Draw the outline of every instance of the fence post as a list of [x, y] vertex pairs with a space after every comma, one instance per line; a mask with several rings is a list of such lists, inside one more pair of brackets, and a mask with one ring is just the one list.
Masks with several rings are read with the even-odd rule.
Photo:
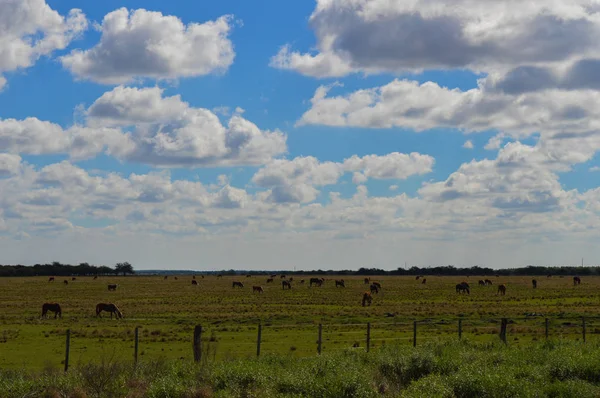
[[64, 367], [64, 371], [67, 372], [69, 366], [69, 362], [70, 342], [70, 329], [67, 329], [66, 334], [66, 349]]
[[462, 339], [462, 319], [459, 319], [458, 322], [458, 334], [459, 340]]
[[549, 319], [547, 318], [545, 318], [545, 336], [546, 340], [548, 340], [549, 332]]
[[370, 350], [370, 340], [371, 330], [371, 326], [370, 322], [368, 323], [367, 324], [367, 332], [366, 347], [366, 351], [369, 352]]
[[193, 345], [194, 361], [196, 362], [200, 362], [201, 360], [201, 344], [202, 326], [200, 325], [196, 325], [194, 330]]
[[413, 323], [413, 347], [416, 347], [417, 341], [417, 323], [416, 319]]
[[507, 322], [507, 318], [502, 318], [501, 323], [500, 338], [506, 345], [506, 336]]
[[322, 349], [322, 324], [319, 324], [318, 327], [318, 347], [318, 353], [320, 356]]
[[261, 356], [260, 355], [261, 342], [262, 326], [260, 322], [258, 325], [257, 344], [257, 357]]
[[585, 344], [586, 340], [586, 326], [585, 317], [582, 317], [582, 333], [583, 341]]
[[135, 331], [134, 354], [134, 361], [137, 366], [138, 359], [138, 355], [139, 339], [139, 327], [137, 327], [136, 326]]

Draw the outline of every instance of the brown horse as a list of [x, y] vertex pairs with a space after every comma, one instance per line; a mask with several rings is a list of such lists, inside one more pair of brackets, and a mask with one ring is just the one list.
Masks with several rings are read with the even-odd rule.
[[168, 277], [166, 274], [163, 279], [163, 280], [167, 280], [168, 278]]
[[579, 285], [581, 284], [581, 280], [578, 276], [574, 276], [576, 277], [573, 277], [573, 284], [575, 285]]
[[260, 286], [253, 286], [253, 292], [263, 293], [264, 291], [262, 287]]
[[502, 284], [498, 286], [498, 289], [497, 294], [504, 295], [505, 295], [506, 291], [506, 286], [503, 284]]
[[123, 319], [123, 316], [121, 312], [115, 304], [109, 303], [98, 303], [96, 307], [96, 315], [97, 317], [101, 317], [100, 313], [103, 311], [110, 312], [111, 316], [111, 320], [113, 316], [114, 313], [117, 319], [122, 317]]
[[423, 278], [422, 282], [420, 283], [425, 284], [426, 284], [427, 280], [426, 278]]
[[303, 279], [299, 282], [302, 284], [306, 283], [305, 282], [305, 280]]
[[293, 288], [292, 287], [291, 283], [289, 281], [283, 280], [282, 283], [282, 289], [284, 289], [284, 291], [286, 287], [289, 289]]
[[243, 283], [238, 281], [233, 281], [232, 286], [232, 288], [235, 288], [236, 286], [242, 288], [244, 287]]
[[178, 280], [178, 276], [177, 278], [175, 275], [174, 280]]
[[108, 287], [108, 291], [116, 291], [116, 290], [118, 286], [117, 284], [109, 284]]
[[341, 280], [335, 280], [335, 287], [341, 286], [341, 287], [345, 288], [345, 283], [343, 279]]
[[222, 278], [222, 274], [218, 274], [217, 277], [218, 278]]
[[74, 277], [72, 277], [71, 280], [74, 281], [77, 279]]
[[55, 280], [55, 278], [53, 277], [49, 277], [48, 282], [54, 282]]
[[93, 280], [97, 280], [98, 276], [96, 276], [98, 275], [94, 276]]
[[465, 293], [470, 294], [470, 292], [469, 285], [465, 282], [463, 282], [456, 285], [456, 292], [459, 293]]
[[382, 288], [381, 283], [376, 281], [372, 282], [372, 285], [375, 285], [378, 289], [379, 290], [383, 289]]
[[478, 283], [479, 286], [484, 286], [486, 285], [484, 281], [483, 280], [479, 280]]
[[192, 285], [198, 285], [198, 282], [196, 280], [192, 280]]
[[486, 286], [488, 285], [492, 286], [490, 285], [493, 285], [493, 282], [491, 280], [487, 279], [486, 278], [484, 282]]
[[194, 281], [196, 278], [196, 277], [194, 274], [192, 278]]
[[271, 274], [270, 277], [272, 278], [274, 278], [278, 275], [276, 274]]
[[321, 278], [310, 278], [309, 282], [309, 286], [312, 287], [313, 284], [317, 285], [320, 288], [323, 283], [323, 282]]
[[268, 278], [266, 281], [266, 283], [271, 283], [275, 280], [272, 278]]
[[250, 274], [247, 274], [246, 277], [249, 278], [253, 275]]
[[364, 278], [364, 284], [370, 284], [370, 278]]
[[379, 289], [375, 283], [374, 283], [370, 285], [370, 292], [373, 293], [379, 293]]
[[365, 292], [363, 293], [362, 302], [362, 306], [364, 307], [367, 302], [369, 306], [370, 306], [372, 302], [372, 296], [370, 292]]
[[62, 311], [60, 305], [57, 303], [44, 303], [42, 307], [42, 312], [41, 317], [43, 318], [47, 318], [47, 312], [50, 311], [55, 313], [54, 319], [55, 318], [56, 320], [57, 316], [61, 318], [62, 318]]
[[415, 280], [419, 280], [420, 278], [420, 276], [416, 276], [415, 279]]
[[537, 280], [535, 279], [532, 280], [532, 285], [534, 289], [537, 288]]
[[281, 280], [282, 279], [286, 278], [286, 275], [280, 275]]
[[62, 282], [66, 285], [68, 285], [68, 281], [66, 279]]

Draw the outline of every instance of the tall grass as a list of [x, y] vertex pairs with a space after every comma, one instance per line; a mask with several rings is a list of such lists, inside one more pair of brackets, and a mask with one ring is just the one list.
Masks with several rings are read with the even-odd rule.
[[170, 361], [162, 360], [142, 362], [136, 366], [111, 360], [76, 366], [67, 373], [54, 369], [48, 369], [40, 373], [0, 371], [0, 396], [8, 398], [17, 397], [99, 397], [191, 397], [374, 397], [379, 396], [404, 397], [600, 397], [600, 345], [569, 342], [544, 342], [525, 347], [508, 347], [501, 344], [485, 344], [463, 341], [444, 343], [430, 343], [417, 348], [406, 346], [387, 346], [370, 353], [352, 350], [310, 358], [295, 358], [272, 355], [259, 358], [205, 363], [198, 365], [183, 361]]

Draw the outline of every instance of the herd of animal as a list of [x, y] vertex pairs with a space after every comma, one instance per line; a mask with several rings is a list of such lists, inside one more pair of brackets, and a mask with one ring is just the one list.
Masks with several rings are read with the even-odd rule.
[[[363, 283], [369, 285], [369, 290], [362, 293], [362, 306], [371, 305], [373, 298], [373, 294], [378, 294], [382, 288], [381, 283], [366, 277]], [[96, 307], [96, 316], [101, 317], [101, 311], [109, 312], [112, 320], [113, 314], [118, 318], [123, 318], [122, 313], [116, 305], [112, 303], [99, 303]], [[49, 311], [55, 314], [54, 318], [58, 317], [62, 318], [62, 311], [61, 306], [57, 303], [44, 303], [42, 307], [42, 318], [47, 318]], [[455, 286], [456, 293], [465, 294], [470, 294], [470, 286], [465, 280]], [[280, 275], [283, 290], [292, 289], [293, 276], [288, 279], [286, 275]], [[314, 277], [309, 279], [309, 287], [321, 287], [327, 279]], [[505, 295], [507, 289], [505, 284], [499, 284], [496, 295]], [[490, 279], [478, 280], [478, 286], [492, 286], [493, 282]], [[343, 279], [335, 279], [335, 287], [345, 288], [346, 286]], [[243, 282], [239, 281], [232, 281], [232, 288], [244, 288]], [[264, 293], [263, 287], [255, 285], [252, 288], [252, 292], [260, 293]], [[116, 284], [107, 284], [108, 291], [117, 291], [118, 285]], [[580, 285], [581, 281], [580, 277], [574, 275], [573, 280], [574, 286]], [[275, 274], [266, 279], [266, 284], [273, 283], [277, 275]], [[416, 280], [421, 280], [421, 284], [426, 284], [426, 279], [421, 276], [416, 276]], [[531, 283], [533, 288], [537, 288], [538, 283], [536, 279], [532, 279]], [[191, 280], [192, 285], [198, 285], [195, 274]], [[54, 282], [56, 278], [50, 277], [47, 282]], [[300, 279], [299, 284], [305, 284], [305, 279]], [[68, 286], [68, 280], [64, 279], [63, 283]], [[75, 281], [76, 277], [72, 277], [70, 281]], [[220, 273], [216, 278], [223, 278]], [[168, 279], [168, 276], [164, 276], [164, 280]], [[204, 274], [200, 277], [204, 280]], [[548, 279], [552, 276], [548, 274]], [[174, 277], [175, 281], [179, 278]], [[252, 275], [246, 275], [248, 278]], [[94, 280], [98, 278], [95, 275]]]

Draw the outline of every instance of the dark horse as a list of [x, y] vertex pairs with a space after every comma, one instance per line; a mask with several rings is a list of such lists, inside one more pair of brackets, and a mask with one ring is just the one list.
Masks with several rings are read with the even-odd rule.
[[370, 292], [373, 293], [379, 293], [379, 289], [377, 285], [374, 283], [370, 285]]
[[49, 277], [48, 282], [54, 282], [55, 280], [55, 278], [53, 277]]
[[421, 283], [424, 284], [426, 284], [427, 280], [426, 278], [423, 278]]
[[465, 293], [470, 294], [469, 286], [466, 282], [462, 282], [456, 285], [456, 292], [459, 293]]
[[372, 302], [372, 296], [370, 292], [365, 292], [363, 293], [362, 302], [362, 306], [364, 307], [367, 302], [369, 306], [370, 306]]
[[260, 286], [253, 286], [253, 292], [257, 292], [262, 293], [264, 292], [263, 288]]
[[537, 288], [537, 280], [535, 279], [532, 280], [532, 285], [534, 289]]
[[503, 284], [502, 284], [498, 286], [498, 289], [497, 294], [504, 295], [505, 295], [506, 291], [506, 286]]
[[573, 276], [573, 281], [574, 285], [578, 285], [581, 284], [581, 279], [579, 277], [575, 276], [574, 278]]
[[323, 282], [321, 278], [310, 278], [309, 282], [309, 286], [312, 287], [313, 283], [314, 284], [320, 287], [321, 286]]
[[478, 283], [479, 286], [485, 286], [485, 282], [483, 280], [479, 280]]
[[62, 313], [60, 305], [57, 303], [44, 303], [42, 307], [42, 313], [41, 317], [43, 318], [47, 318], [47, 312], [50, 311], [55, 313], [54, 319], [55, 318], [56, 320], [57, 316], [61, 318], [62, 318]]
[[118, 285], [116, 284], [109, 284], [108, 287], [108, 291], [116, 291]]
[[198, 282], [196, 280], [192, 280], [192, 285], [198, 285]]
[[370, 278], [364, 278], [364, 284], [370, 284]]
[[282, 289], [285, 289], [287, 287], [289, 289], [293, 288], [292, 287], [291, 283], [289, 281], [283, 280], [282, 283]]
[[268, 278], [266, 281], [266, 283], [272, 283], [274, 281], [273, 278]]
[[96, 307], [96, 315], [97, 317], [101, 317], [100, 313], [103, 311], [110, 312], [111, 316], [111, 320], [112, 318], [114, 313], [117, 319], [119, 318], [123, 318], [123, 316], [121, 312], [115, 304], [109, 303], [98, 303]]
[[345, 288], [345, 283], [343, 279], [341, 280], [335, 280], [335, 287], [338, 288], [336, 287], [340, 286]]
[[234, 281], [232, 284], [232, 288], [238, 287], [243, 288], [244, 286], [242, 282]]

